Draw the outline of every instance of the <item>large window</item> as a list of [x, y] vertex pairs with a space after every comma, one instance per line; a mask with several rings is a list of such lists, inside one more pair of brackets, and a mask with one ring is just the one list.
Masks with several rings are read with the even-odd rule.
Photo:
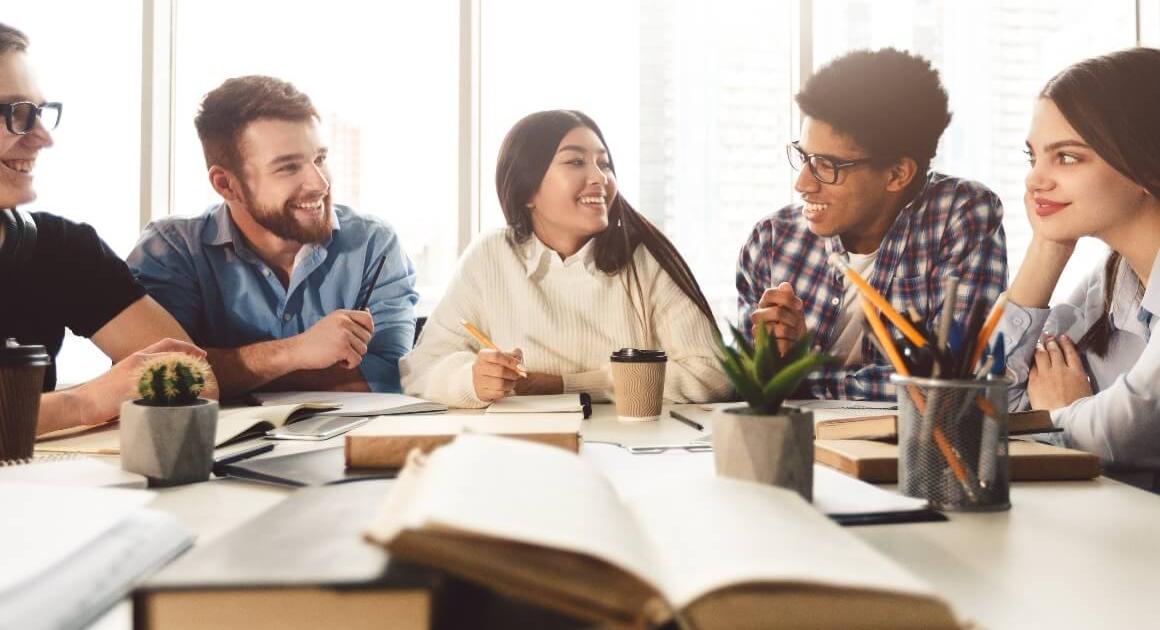
[[[720, 320], [736, 318], [734, 267], [738, 251], [756, 221], [796, 198], [783, 147], [799, 133], [793, 98], [803, 75], [851, 49], [895, 46], [928, 56], [941, 73], [955, 114], [933, 166], [940, 171], [980, 180], [1005, 201], [1010, 270], [1016, 272], [1031, 236], [1021, 202], [1026, 165], [1022, 147], [1036, 93], [1047, 78], [1075, 60], [1142, 42], [1160, 45], [1160, 0], [982, 0], [967, 3], [936, 0], [721, 0], [715, 3], [660, 0], [592, 0], [580, 6], [537, 0], [432, 0], [399, 7], [348, 0], [332, 0], [324, 5], [304, 0], [147, 0], [108, 2], [64, 1], [64, 6], [25, 2], [6, 7], [2, 20], [28, 31], [46, 96], [66, 103], [61, 125], [38, 167], [39, 201], [33, 206], [93, 224], [119, 254], [129, 253], [145, 216], [200, 213], [219, 199], [209, 187], [193, 119], [202, 96], [229, 77], [256, 72], [286, 78], [313, 97], [330, 139], [333, 199], [392, 222], [419, 271], [422, 314], [431, 310], [452, 275], [462, 246], [477, 232], [504, 224], [494, 187], [495, 159], [502, 138], [515, 121], [533, 111], [558, 107], [584, 110], [602, 126], [616, 161], [621, 189], [626, 198], [666, 232], [687, 258]], [[62, 383], [83, 381], [108, 365], [91, 345], [68, 340], [59, 363]], [[1079, 280], [1102, 245], [1083, 242], [1056, 296]], [[141, 93], [161, 95], [160, 119], [142, 125]], [[142, 147], [159, 147], [167, 167], [142, 169]], [[143, 42], [154, 42], [155, 73], [143, 87]], [[142, 190], [149, 198], [174, 201], [141, 208]], [[153, 8], [163, 19], [142, 19]]]
[[580, 109], [594, 118], [603, 130], [617, 164], [619, 186], [626, 198], [668, 234], [689, 262], [719, 318], [736, 318], [734, 267], [741, 246], [756, 220], [792, 200], [791, 180], [783, 149], [793, 130], [790, 105], [792, 45], [790, 3], [755, 0], [731, 0], [713, 3], [599, 0], [565, 16], [556, 5], [532, 0], [485, 1], [481, 18], [482, 226], [493, 227], [504, 224], [494, 187], [494, 166], [502, 137], [517, 119], [535, 110], [554, 108]]
[[[816, 68], [849, 50], [893, 46], [927, 56], [939, 71], [950, 98], [953, 121], [943, 137], [932, 168], [948, 174], [982, 181], [999, 195], [1004, 205], [1009, 267], [1012, 280], [1023, 259], [1032, 235], [1023, 204], [1024, 178], [1029, 168], [1023, 151], [1034, 102], [1047, 79], [1074, 61], [1135, 45], [1135, 2], [1128, 0], [1094, 3], [1077, 0], [981, 0], [967, 3], [932, 0], [814, 0], [813, 47]], [[1107, 249], [1095, 239], [1083, 239], [1057, 287], [1055, 299], [1063, 299], [1093, 266], [1093, 261]]]

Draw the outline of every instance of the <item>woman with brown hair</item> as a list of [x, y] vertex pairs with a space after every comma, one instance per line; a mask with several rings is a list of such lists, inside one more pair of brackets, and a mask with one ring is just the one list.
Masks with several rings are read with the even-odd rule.
[[[508, 227], [479, 237], [462, 256], [455, 279], [430, 317], [414, 350], [400, 362], [405, 392], [460, 407], [477, 407], [510, 394], [587, 392], [604, 399], [611, 388], [609, 355], [622, 347], [664, 350], [668, 356], [664, 398], [680, 402], [703, 402], [728, 398], [731, 389], [715, 358], [716, 329], [709, 306], [689, 268], [669, 240], [618, 194], [612, 159], [598, 125], [578, 111], [552, 110], [528, 115], [512, 128], [501, 146], [496, 175], [497, 190]], [[462, 326], [463, 321], [475, 325], [503, 351], [483, 348]]]
[[[1016, 380], [1011, 408], [1049, 409], [1065, 444], [1098, 454], [1110, 467], [1160, 469], [1160, 335], [1153, 337], [1160, 319], [1160, 136], [1156, 104], [1160, 102], [1160, 49], [1135, 48], [1087, 60], [1067, 68], [1048, 82], [1037, 103], [1026, 145], [1032, 168], [1027, 176], [1025, 200], [1034, 235], [1028, 254], [1009, 292], [1010, 304], [1002, 323], [1009, 349], [1008, 365]], [[1077, 238], [1093, 235], [1111, 247], [1110, 257], [1063, 303], [1047, 308], [1048, 301], [1075, 247]]]

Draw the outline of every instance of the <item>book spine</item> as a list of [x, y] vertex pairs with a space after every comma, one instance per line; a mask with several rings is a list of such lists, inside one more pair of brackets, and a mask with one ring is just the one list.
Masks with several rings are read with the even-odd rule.
[[[345, 446], [346, 466], [350, 468], [392, 469], [402, 467], [409, 452], [413, 449], [417, 448], [426, 453], [452, 441], [455, 435], [388, 436], [384, 435], [347, 435]], [[512, 434], [503, 436], [555, 446], [574, 452], [579, 452], [580, 439], [578, 434], [554, 433], [544, 434]]]

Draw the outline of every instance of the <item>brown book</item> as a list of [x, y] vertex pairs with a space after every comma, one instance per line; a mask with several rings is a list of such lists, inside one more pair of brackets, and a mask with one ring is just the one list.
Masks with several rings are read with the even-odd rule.
[[[1086, 452], [1025, 440], [1010, 440], [1008, 447], [1010, 473], [1012, 481], [1053, 480], [1082, 480], [1095, 478], [1101, 474], [1098, 457]], [[815, 440], [815, 457], [816, 461], [862, 480], [874, 483], [897, 483], [898, 445], [890, 443], [868, 440], [820, 440]]]
[[829, 628], [958, 628], [952, 609], [927, 584], [836, 524], [792, 491], [714, 476], [660, 480], [639, 494], [621, 494], [588, 462], [561, 449], [493, 436], [465, 434], [429, 455], [411, 456], [366, 535], [387, 547], [392, 556], [433, 566], [513, 597], [608, 627], [650, 628], [677, 620], [679, 627], [706, 630], [735, 628], [796, 627]]
[[[897, 415], [881, 413], [873, 415], [867, 410], [868, 415], [832, 418], [819, 420], [815, 423], [815, 437], [819, 439], [832, 440], [849, 439], [872, 440], [897, 440]], [[1059, 431], [1052, 423], [1048, 410], [1035, 410], [1034, 411], [1014, 412], [1008, 414], [1008, 435], [1021, 435]]]
[[451, 441], [458, 435], [465, 432], [499, 435], [556, 446], [574, 452], [579, 452], [582, 412], [571, 413], [469, 414], [452, 414], [425, 416], [402, 416], [380, 417], [345, 435], [346, 466], [352, 468], [401, 468], [411, 450], [416, 448], [428, 452]]
[[336, 628], [393, 628], [423, 630], [438, 626], [437, 600], [447, 595], [444, 577], [429, 570], [395, 561], [379, 546], [366, 542], [359, 534], [374, 517], [381, 498], [387, 493], [390, 481], [366, 481], [323, 488], [304, 489], [223, 537], [195, 548], [136, 589], [133, 594], [134, 630], [179, 630], [201, 628], [291, 629]]

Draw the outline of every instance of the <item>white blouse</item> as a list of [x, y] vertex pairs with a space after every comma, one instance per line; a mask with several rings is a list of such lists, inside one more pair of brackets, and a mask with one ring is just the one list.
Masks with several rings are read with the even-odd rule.
[[716, 359], [714, 328], [690, 298], [682, 292], [643, 245], [633, 253], [644, 300], [630, 287], [627, 270], [612, 276], [597, 269], [593, 256], [594, 240], [565, 260], [534, 236], [517, 245], [508, 227], [479, 237], [461, 257], [455, 278], [427, 321], [416, 347], [399, 361], [404, 392], [457, 407], [480, 407], [486, 405], [476, 397], [472, 377], [472, 366], [480, 346], [461, 326], [461, 319], [476, 325], [503, 351], [521, 348], [528, 371], [562, 375], [565, 392], [588, 392], [601, 401], [611, 397], [610, 354], [623, 347], [664, 350], [668, 354], [664, 398], [674, 402], [704, 402], [728, 399], [732, 389]]
[[[1102, 358], [1088, 352], [1083, 357], [1094, 395], [1078, 400], [1066, 407], [1052, 411], [1053, 422], [1063, 429], [1063, 441], [1065, 445], [1097, 454], [1105, 464], [1121, 468], [1160, 469], [1160, 335], [1154, 334], [1160, 319], [1160, 257], [1156, 256], [1143, 297], [1138, 294], [1139, 279], [1126, 263], [1120, 263], [1110, 316], [1112, 331], [1107, 354]], [[1004, 332], [1008, 358], [1008, 369], [1016, 382], [1011, 391], [1010, 410], [1029, 408], [1026, 386], [1036, 344], [1042, 333], [1065, 335], [1077, 342], [1104, 311], [1105, 278], [1104, 265], [1100, 265], [1073, 293], [1068, 300], [1049, 309], [1030, 309], [1011, 304], [1004, 314], [999, 329]]]

